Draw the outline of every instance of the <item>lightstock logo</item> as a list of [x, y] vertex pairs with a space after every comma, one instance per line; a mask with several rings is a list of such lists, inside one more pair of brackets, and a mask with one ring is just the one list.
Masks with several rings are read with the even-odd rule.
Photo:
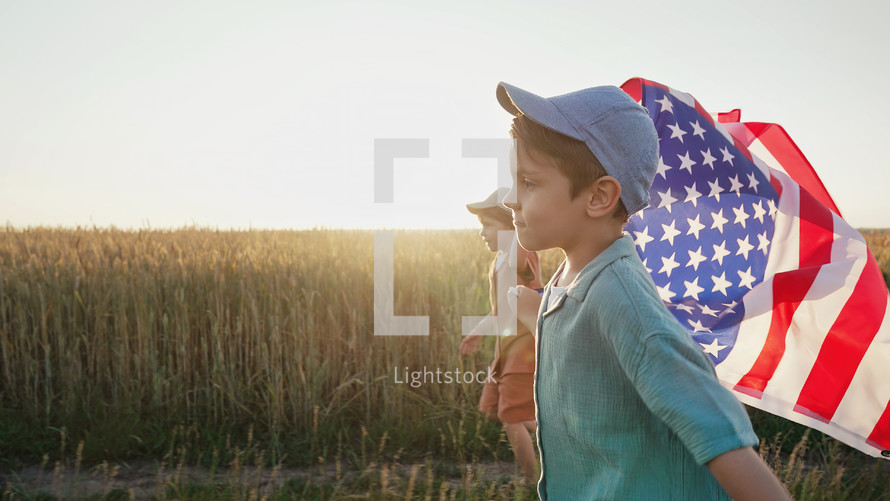
[[[374, 230], [374, 336], [429, 336], [429, 316], [397, 316], [394, 312], [394, 239], [392, 230]], [[395, 159], [429, 159], [429, 139], [417, 138], [377, 138], [374, 145], [374, 204], [394, 204]], [[496, 138], [464, 138], [462, 142], [462, 158], [493, 158], [497, 160], [497, 177], [499, 187], [512, 185], [511, 162], [515, 162], [515, 148], [512, 139]], [[495, 316], [461, 316], [462, 335], [467, 335], [474, 330], [477, 335], [498, 335], [503, 331], [516, 332], [516, 315], [499, 315]], [[498, 236], [498, 248], [514, 257], [505, 261], [506, 271], [497, 274], [497, 290], [504, 291], [517, 285], [516, 240], [512, 231], [499, 231]], [[505, 294], [498, 294], [498, 312], [511, 312]]]

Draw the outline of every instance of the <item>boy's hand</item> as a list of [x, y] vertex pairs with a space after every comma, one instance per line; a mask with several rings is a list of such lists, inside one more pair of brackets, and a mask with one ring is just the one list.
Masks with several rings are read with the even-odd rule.
[[541, 295], [538, 291], [522, 285], [519, 285], [515, 288], [517, 296], [516, 304], [517, 318], [521, 322], [534, 334], [537, 326], [537, 317], [542, 299]]
[[472, 335], [469, 336], [465, 336], [461, 342], [459, 348], [461, 355], [468, 355], [474, 353], [478, 348], [482, 340], [482, 336]]

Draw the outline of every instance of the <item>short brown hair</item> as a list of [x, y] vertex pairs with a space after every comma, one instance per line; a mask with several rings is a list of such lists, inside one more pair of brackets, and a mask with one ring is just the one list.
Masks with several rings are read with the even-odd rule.
[[[510, 133], [512, 137], [518, 140], [522, 140], [527, 147], [535, 152], [545, 155], [553, 160], [558, 170], [570, 180], [570, 195], [572, 199], [597, 179], [607, 174], [601, 163], [583, 141], [572, 138], [539, 124], [524, 115], [520, 115], [513, 119]], [[613, 215], [618, 219], [627, 220], [628, 215], [623, 203], [620, 199]]]

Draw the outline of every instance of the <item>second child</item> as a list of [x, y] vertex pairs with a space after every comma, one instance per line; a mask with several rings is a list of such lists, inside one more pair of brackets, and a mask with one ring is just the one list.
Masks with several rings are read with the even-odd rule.
[[[499, 290], [498, 283], [513, 283], [512, 278], [504, 275], [516, 271], [515, 283], [535, 289], [542, 287], [538, 255], [516, 245], [511, 212], [500, 202], [509, 190], [501, 189], [494, 192], [485, 200], [467, 205], [468, 211], [477, 216], [482, 227], [480, 234], [489, 250], [496, 253], [488, 272], [491, 314], [462, 340], [460, 347], [461, 353], [466, 355], [475, 351], [483, 338], [481, 334], [497, 334], [494, 359], [490, 367], [491, 378], [486, 378], [479, 404], [480, 411], [487, 417], [502, 422], [516, 461], [526, 481], [532, 486], [537, 480], [537, 464], [532, 437], [536, 427], [533, 394], [533, 375], [535, 363], [535, 352], [532, 320], [531, 329], [518, 320], [515, 312], [509, 307], [506, 290]], [[500, 232], [511, 232], [509, 248], [500, 248]], [[532, 299], [524, 317], [534, 316], [541, 296], [537, 296], [537, 302]], [[499, 305], [507, 307], [499, 309]]]

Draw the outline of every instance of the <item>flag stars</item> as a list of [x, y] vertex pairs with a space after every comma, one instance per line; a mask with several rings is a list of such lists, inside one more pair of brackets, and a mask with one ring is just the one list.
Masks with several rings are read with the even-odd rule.
[[682, 129], [678, 123], [672, 126], [670, 125], [666, 126], [672, 130], [671, 139], [678, 138], [682, 144], [684, 142], [683, 137], [687, 132]]
[[674, 260], [675, 254], [677, 253], [673, 253], [669, 258], [661, 257], [663, 264], [662, 268], [658, 271], [661, 273], [666, 273], [669, 278], [672, 270], [681, 265]]
[[746, 226], [746, 220], [750, 217], [744, 210], [744, 205], [741, 205], [737, 208], [733, 208], [733, 212], [735, 213], [735, 217], [734, 224], [740, 224], [744, 229]]
[[768, 254], [768, 246], [770, 242], [767, 237], [767, 232], [765, 231], [761, 234], [757, 235], [759, 243], [758, 244], [757, 251], [762, 251], [765, 256]]
[[694, 121], [696, 122], [690, 122], [690, 124], [693, 128], [693, 132], [692, 132], [694, 136], [699, 136], [701, 140], [704, 140], [704, 137], [705, 129], [700, 126], [698, 120]]
[[754, 210], [754, 218], [758, 220], [763, 225], [763, 216], [767, 213], [762, 206], [762, 200], [757, 202], [757, 204], [752, 206]]
[[684, 202], [692, 202], [694, 207], [697, 207], [697, 199], [703, 195], [696, 190], [696, 183], [692, 183], [694, 184], [690, 187], [684, 187], [687, 193], [686, 200], [685, 198]]
[[728, 147], [725, 147], [721, 149], [720, 150], [723, 155], [722, 162], [728, 162], [732, 167], [733, 163], [734, 155], [732, 155], [729, 151]]
[[694, 311], [693, 307], [684, 303], [680, 303], [676, 305], [676, 309], [684, 311], [690, 314], [692, 314]]
[[725, 240], [719, 245], [713, 245], [714, 255], [711, 260], [712, 261], [717, 260], [721, 267], [723, 265], [722, 261], [724, 257], [728, 256], [731, 252], [725, 248]]
[[744, 255], [744, 259], [748, 260], [748, 254], [750, 250], [754, 249], [753, 245], [749, 243], [749, 237], [747, 234], [744, 239], [737, 239], [737, 241], [739, 248], [735, 255]]
[[687, 222], [690, 226], [688, 231], [687, 231], [686, 235], [694, 234], [696, 239], [699, 239], [699, 234], [701, 230], [706, 226], [700, 223], [700, 214], [696, 214], [695, 219], [691, 219], [687, 218]]
[[[646, 103], [659, 128], [660, 151], [655, 176], [663, 179], [653, 185], [651, 207], [644, 221], [634, 219], [636, 228], [628, 231], [647, 271], [656, 280], [659, 297], [690, 333], [695, 332], [695, 340], [714, 363], [727, 357], [721, 353], [730, 352], [734, 341], [720, 334], [724, 325], [728, 328], [739, 321], [746, 308], [740, 297], [763, 281], [765, 262], [772, 251], [773, 223], [777, 218], [779, 200], [773, 192], [769, 175], [757, 159], [753, 159], [757, 166], [752, 165], [747, 151], [727, 131], [704, 116], [688, 114], [685, 97], [680, 94], [653, 88], [653, 93]], [[678, 96], [678, 108], [675, 114], [673, 107], [674, 96]], [[740, 169], [734, 169], [735, 157], [740, 159]], [[764, 193], [760, 195], [760, 185], [764, 186]], [[676, 203], [678, 212], [671, 214]]]
[[727, 281], [725, 277], [725, 270], [719, 277], [715, 276], [711, 277], [714, 283], [714, 287], [712, 288], [711, 292], [715, 292], [720, 291], [724, 296], [728, 296], [727, 295], [726, 289], [732, 286], [731, 282]]
[[716, 318], [718, 315], [718, 311], [712, 309], [706, 305], [702, 304], [699, 305], [699, 306], [703, 315], [708, 315]]
[[687, 287], [683, 297], [691, 297], [698, 301], [699, 299], [698, 293], [704, 292], [704, 288], [698, 285], [699, 277], [696, 277], [692, 282], [684, 281], [684, 286]]
[[757, 186], [761, 183], [756, 179], [756, 175], [753, 171], [752, 173], [747, 174], [749, 185], [748, 187], [752, 189], [756, 194], [757, 192]]
[[719, 180], [715, 179], [713, 183], [709, 181], [708, 182], [710, 189], [709, 197], [714, 197], [718, 203], [720, 199], [720, 194], [723, 191], [719, 184]]
[[696, 272], [699, 264], [707, 259], [701, 252], [701, 245], [696, 251], [687, 251], [689, 255], [689, 261], [686, 265], [686, 267], [692, 266]]
[[734, 192], [739, 196], [740, 196], [740, 190], [743, 186], [743, 185], [738, 179], [738, 175], [728, 179], [731, 183], [731, 188], [727, 191]]
[[659, 164], [657, 168], [656, 175], [662, 175], [663, 178], [666, 179], [666, 172], [672, 168], [672, 167], [664, 163], [663, 158], [662, 156], [659, 156]]
[[697, 163], [690, 158], [688, 150], [685, 155], [681, 155], [677, 154], [678, 158], [682, 161], [679, 169], [686, 169], [691, 175], [691, 168]]
[[635, 236], [634, 241], [635, 245], [639, 246], [644, 253], [645, 251], [646, 244], [653, 241], [654, 237], [649, 236], [648, 231], [648, 227], [645, 227], [643, 231], [641, 232], [634, 231]]
[[693, 321], [689, 319], [687, 319], [688, 324], [694, 329], [693, 332], [706, 332], [711, 333], [711, 330], [708, 328], [703, 326], [700, 320]]
[[719, 344], [716, 338], [709, 344], [699, 343], [702, 347], [705, 353], [713, 356], [718, 359], [720, 350], [724, 349], [728, 346], [723, 346]]
[[661, 104], [661, 112], [667, 111], [673, 115], [672, 104], [668, 98], [666, 94], [661, 100], [656, 100], [655, 102]]
[[[695, 332], [695, 341], [714, 363], [719, 363], [732, 349], [734, 338], [721, 335], [724, 325], [728, 329], [742, 320], [743, 313], [752, 307], [738, 299], [764, 280], [764, 270], [771, 252], [774, 227], [780, 201], [774, 193], [769, 173], [757, 159], [753, 159], [741, 145], [745, 140], [734, 139], [728, 131], [705, 116], [695, 114], [686, 104], [693, 103], [677, 92], [653, 88], [646, 104], [658, 124], [660, 148], [655, 176], [663, 179], [651, 187], [652, 203], [645, 220], [633, 220], [636, 227], [628, 231], [647, 271], [655, 281], [659, 297], [690, 333]], [[675, 95], [681, 108], [672, 109]], [[734, 169], [735, 157], [740, 159], [740, 169]], [[679, 212], [671, 214], [675, 203]], [[760, 185], [764, 186], [764, 193], [760, 195]], [[653, 261], [649, 267], [647, 257]]]
[[670, 302], [671, 298], [677, 294], [670, 290], [670, 282], [663, 287], [656, 286], [657, 291], [661, 299], [666, 302]]
[[750, 290], [754, 281], [756, 280], [755, 276], [751, 274], [751, 269], [750, 265], [746, 271], [737, 271], [740, 279], [739, 287], [746, 287]]
[[660, 197], [660, 202], [658, 208], [667, 208], [668, 213], [672, 212], [671, 211], [671, 204], [675, 203], [678, 199], [674, 198], [671, 194], [670, 188], [665, 192], [657, 192]]
[[703, 158], [702, 163], [704, 165], [708, 165], [713, 171], [714, 167], [713, 164], [716, 158], [711, 155], [710, 148], [706, 150], [701, 152]]
[[709, 228], [712, 229], [717, 228], [722, 235], [723, 231], [723, 225], [729, 221], [723, 215], [723, 209], [721, 208], [719, 212], [715, 213], [711, 213], [713, 220], [712, 226]]
[[675, 245], [674, 244], [674, 239], [677, 235], [681, 234], [682, 231], [675, 229], [676, 221], [671, 221], [673, 222], [669, 225], [662, 224], [662, 228], [664, 233], [660, 240], [661, 241], [668, 240], [671, 246]]

